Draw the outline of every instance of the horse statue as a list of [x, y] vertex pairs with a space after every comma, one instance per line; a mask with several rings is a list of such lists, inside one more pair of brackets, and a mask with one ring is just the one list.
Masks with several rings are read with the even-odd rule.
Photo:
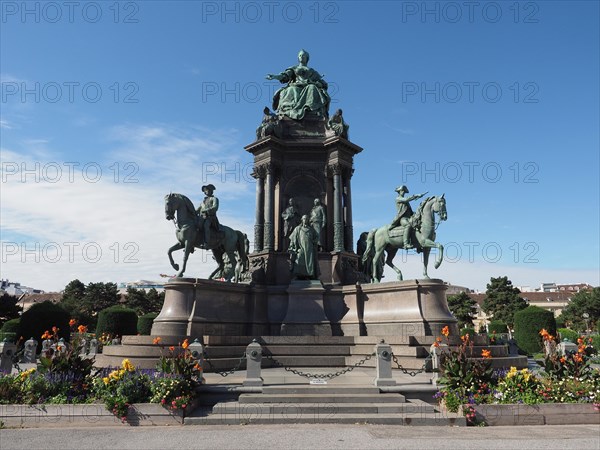
[[[191, 201], [183, 194], [171, 193], [165, 196], [165, 213], [166, 219], [176, 222], [176, 235], [178, 243], [168, 249], [168, 256], [172, 267], [178, 271], [177, 277], [182, 277], [185, 271], [189, 254], [194, 252], [195, 247], [212, 251], [214, 258], [218, 264], [217, 269], [210, 274], [209, 279], [222, 278], [229, 282], [233, 278], [234, 282], [238, 282], [242, 272], [238, 267], [248, 267], [248, 260], [246, 248], [246, 235], [240, 231], [221, 225], [217, 233], [212, 232], [210, 242], [204, 243], [202, 232], [198, 227], [200, 218]], [[184, 249], [183, 264], [179, 271], [179, 265], [175, 263], [172, 256], [173, 251]]]
[[[387, 253], [385, 263], [396, 271], [399, 280], [404, 280], [401, 270], [394, 265], [393, 261], [398, 249], [404, 248], [404, 226], [397, 227], [390, 231], [390, 225], [386, 225], [368, 232], [366, 248], [362, 258], [364, 265], [369, 268], [368, 276], [373, 283], [380, 282], [383, 275], [383, 251]], [[417, 243], [416, 248], [419, 253], [423, 253], [424, 270], [423, 275], [425, 279], [429, 279], [427, 272], [428, 261], [431, 248], [438, 248], [437, 259], [434, 266], [436, 270], [441, 264], [443, 259], [443, 245], [435, 241], [436, 233], [435, 213], [439, 215], [441, 221], [447, 220], [446, 201], [443, 195], [438, 197], [432, 196], [425, 199], [419, 206], [418, 210], [411, 218], [414, 228], [414, 237], [413, 241]]]

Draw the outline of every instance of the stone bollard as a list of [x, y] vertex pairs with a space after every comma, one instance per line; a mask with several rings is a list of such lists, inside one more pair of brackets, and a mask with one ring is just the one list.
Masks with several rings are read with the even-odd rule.
[[396, 381], [392, 378], [392, 349], [390, 345], [385, 343], [383, 338], [380, 343], [375, 346], [376, 360], [376, 377], [374, 380], [374, 386], [392, 386], [396, 385]]
[[447, 344], [439, 344], [439, 346], [431, 345], [430, 350], [432, 361], [432, 368], [433, 374], [431, 380], [431, 382], [434, 386], [438, 386], [442, 364], [441, 363], [441, 358], [443, 354], [449, 354], [450, 350]]
[[51, 349], [53, 344], [53, 341], [49, 339], [46, 339], [42, 341], [42, 352], [44, 353]]
[[23, 363], [36, 363], [36, 355], [38, 342], [32, 337], [25, 342], [22, 360]]
[[261, 371], [262, 349], [261, 345], [254, 339], [247, 347], [246, 352], [246, 378], [243, 383], [244, 386], [263, 386], [263, 379], [261, 376]]
[[81, 357], [88, 355], [89, 351], [89, 342], [86, 337], [82, 337], [79, 344], [79, 352]]
[[17, 347], [16, 344], [8, 342], [6, 339], [0, 343], [0, 372], [8, 373], [9, 375], [12, 371], [13, 363], [13, 358], [15, 355]]
[[112, 345], [120, 345], [121, 343], [121, 339], [117, 337], [116, 337], [112, 339], [111, 344]]
[[90, 340], [89, 350], [88, 354], [92, 356], [97, 354], [98, 350], [98, 340], [95, 338], [94, 338]]
[[558, 351], [561, 355], [565, 356], [569, 353], [576, 353], [578, 349], [578, 348], [577, 344], [573, 343], [567, 339], [566, 338], [558, 344]]
[[203, 345], [196, 339], [189, 345], [188, 349], [192, 357], [196, 359], [197, 363], [201, 368], [202, 372], [201, 379], [198, 381], [203, 384], [206, 381], [203, 375], [204, 371], [204, 352]]

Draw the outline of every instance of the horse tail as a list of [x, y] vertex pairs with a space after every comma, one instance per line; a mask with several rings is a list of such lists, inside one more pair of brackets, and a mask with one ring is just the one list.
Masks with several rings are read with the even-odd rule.
[[250, 267], [249, 266], [248, 256], [246, 250], [246, 243], [247, 235], [236, 229], [237, 240], [236, 245], [236, 249], [241, 263], [244, 268]]
[[367, 263], [368, 262], [374, 257], [375, 253], [375, 248], [374, 241], [376, 229], [374, 229], [370, 231], [369, 232], [366, 239], [366, 247], [363, 255], [362, 258], [363, 263]]

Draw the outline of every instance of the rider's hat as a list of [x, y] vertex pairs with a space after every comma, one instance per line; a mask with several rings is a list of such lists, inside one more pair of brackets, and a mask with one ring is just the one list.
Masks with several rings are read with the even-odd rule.
[[395, 192], [399, 192], [398, 193], [402, 191], [406, 193], [409, 193], [409, 191], [406, 185], [401, 185], [395, 189]]
[[203, 185], [201, 189], [203, 192], [206, 189], [210, 189], [212, 191], [216, 190], [216, 188], [213, 184], [209, 184], [207, 185]]

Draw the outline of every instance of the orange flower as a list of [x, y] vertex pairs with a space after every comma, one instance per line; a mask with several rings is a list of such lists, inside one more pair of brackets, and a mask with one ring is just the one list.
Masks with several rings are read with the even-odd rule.
[[170, 346], [169, 349], [172, 353], [175, 349], [175, 347], [174, 346]]
[[78, 328], [78, 332], [83, 334], [87, 332], [87, 326], [83, 325], [79, 325]]
[[450, 327], [446, 326], [441, 330], [441, 334], [445, 336], [447, 338], [449, 335], [449, 328]]
[[196, 363], [193, 368], [198, 371], [202, 371], [202, 367], [198, 364], [200, 363]]
[[440, 346], [439, 342], [437, 341], [433, 343], [433, 346], [437, 348], [438, 347]]
[[181, 345], [183, 349], [187, 349], [189, 346], [189, 342], [187, 338], [186, 338], [182, 344]]
[[53, 325], [52, 330], [55, 335], [59, 330], [60, 329], [55, 326], [54, 327]]
[[486, 349], [482, 349], [481, 356], [486, 359], [492, 358], [491, 351]]
[[153, 339], [153, 343], [154, 345], [158, 345], [161, 341], [162, 340], [161, 337], [157, 337]]
[[464, 334], [466, 335], [461, 336], [461, 340], [466, 343], [467, 342], [469, 341], [469, 333]]
[[564, 364], [566, 362], [566, 358], [564, 356], [560, 358], [560, 362]]
[[547, 342], [549, 342], [554, 341], [554, 337], [548, 333], [548, 332], [546, 329], [542, 329], [539, 333], [543, 340]]
[[46, 330], [41, 337], [43, 339], [49, 339], [53, 336], [48, 332], [50, 331]]
[[70, 327], [74, 327], [77, 323], [77, 320], [75, 319], [70, 319], [69, 324]]

